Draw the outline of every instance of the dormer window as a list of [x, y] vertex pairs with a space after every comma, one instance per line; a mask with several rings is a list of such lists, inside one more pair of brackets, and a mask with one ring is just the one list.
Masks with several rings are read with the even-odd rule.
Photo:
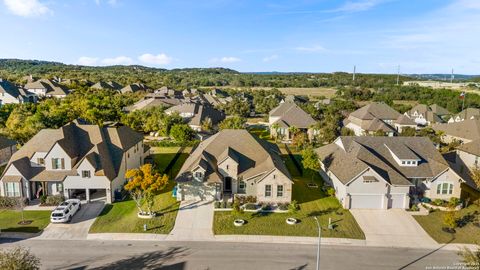
[[64, 158], [52, 158], [52, 169], [55, 170], [61, 170], [59, 169], [63, 170], [65, 169], [65, 165]]
[[44, 166], [45, 165], [45, 161], [44, 158], [37, 158], [37, 164]]
[[82, 170], [82, 178], [91, 178], [91, 172], [88, 170]]

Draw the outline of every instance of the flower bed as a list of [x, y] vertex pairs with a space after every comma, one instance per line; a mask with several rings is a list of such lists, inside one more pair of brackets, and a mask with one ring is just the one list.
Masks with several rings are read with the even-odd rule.
[[422, 203], [422, 205], [428, 209], [428, 208], [443, 211], [457, 211], [462, 209], [462, 205], [461, 203], [457, 205], [454, 207], [446, 206], [442, 206], [429, 203]]

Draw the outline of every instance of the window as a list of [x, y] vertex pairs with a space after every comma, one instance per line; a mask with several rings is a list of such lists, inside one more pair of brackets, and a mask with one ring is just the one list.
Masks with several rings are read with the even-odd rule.
[[65, 169], [65, 163], [63, 158], [52, 158], [52, 169], [56, 170], [59, 169]]
[[272, 193], [272, 186], [270, 185], [265, 185], [265, 197], [271, 197]]
[[282, 185], [277, 185], [277, 197], [283, 197], [284, 186]]
[[246, 186], [246, 183], [244, 181], [240, 181], [239, 184], [239, 189], [241, 190], [245, 190]]
[[229, 165], [226, 165], [226, 169], [229, 170]]
[[63, 192], [63, 184], [62, 183], [58, 183], [57, 182], [56, 187], [57, 192]]
[[411, 161], [407, 161], [407, 165], [410, 165], [411, 163]]
[[44, 158], [37, 158], [37, 164], [41, 165], [45, 165], [45, 161]]
[[201, 172], [195, 172], [195, 178], [202, 178], [203, 177], [203, 173]]
[[453, 184], [449, 183], [439, 183], [437, 186], [437, 194], [452, 194], [453, 192]]
[[90, 178], [91, 176], [91, 172], [88, 170], [82, 170], [82, 178]]
[[18, 183], [11, 182], [7, 182], [5, 185], [6, 193], [7, 197], [20, 197], [20, 184]]
[[405, 165], [407, 163], [404, 161], [402, 161], [402, 165]]

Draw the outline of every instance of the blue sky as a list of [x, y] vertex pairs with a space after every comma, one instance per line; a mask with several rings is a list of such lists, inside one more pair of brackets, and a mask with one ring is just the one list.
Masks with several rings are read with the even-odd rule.
[[144, 1], [140, 0], [0, 0], [0, 32], [3, 38], [0, 44], [0, 58], [40, 59], [88, 65], [135, 64], [164, 68], [201, 67], [227, 67], [242, 71], [303, 71], [318, 72], [351, 71], [354, 64], [359, 72], [395, 73], [399, 64], [402, 73], [449, 73], [452, 67], [456, 73], [480, 74], [480, 0], [256, 0], [175, 0]]

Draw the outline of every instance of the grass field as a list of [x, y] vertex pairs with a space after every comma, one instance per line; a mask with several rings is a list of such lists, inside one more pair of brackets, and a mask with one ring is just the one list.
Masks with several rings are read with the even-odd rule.
[[[316, 97], [325, 96], [323, 97], [330, 98], [334, 96], [335, 96], [336, 90], [336, 89], [329, 87], [306, 88], [285, 87], [287, 88], [276, 88], [284, 94], [287, 95], [300, 95]], [[250, 89], [255, 90], [267, 90], [274, 89], [271, 87], [232, 87], [227, 86], [222, 88], [241, 90], [246, 90]]]
[[[167, 234], [173, 229], [179, 206], [179, 203], [172, 196], [172, 190], [176, 184], [173, 177], [170, 177], [169, 183], [163, 192], [155, 197], [156, 203], [152, 210], [156, 211], [158, 216], [149, 220], [139, 219], [137, 216], [137, 210], [135, 202], [131, 200], [120, 202], [116, 202], [105, 207], [90, 229], [90, 233], [143, 233], [143, 224], [146, 223], [148, 229], [145, 233], [150, 233]], [[163, 171], [168, 164], [167, 160], [171, 161], [179, 149], [178, 147], [164, 147], [163, 149], [156, 148], [154, 152], [154, 160], [159, 171]], [[186, 148], [179, 157], [172, 168], [167, 174], [175, 176], [178, 172], [185, 161], [191, 148]]]
[[[343, 209], [336, 198], [327, 196], [322, 192], [320, 188], [309, 188], [307, 184], [313, 181], [321, 188], [323, 179], [317, 174], [310, 174], [306, 173], [302, 176], [295, 166], [289, 156], [284, 154], [283, 157], [289, 170], [294, 178], [293, 191], [292, 198], [300, 204], [300, 210], [296, 213], [243, 213], [236, 217], [231, 212], [215, 212], [214, 221], [214, 234], [235, 234], [268, 235], [305, 236], [317, 236], [318, 232], [316, 223], [313, 217], [317, 216], [320, 222], [322, 229], [322, 237], [330, 237], [360, 239], [365, 239], [363, 232], [360, 228], [351, 214], [348, 210]], [[247, 221], [247, 224], [241, 227], [235, 227], [232, 221], [236, 218], [241, 218]], [[287, 225], [285, 221], [289, 217], [297, 218], [300, 222], [295, 225]], [[329, 217], [334, 225], [334, 230], [328, 230], [327, 228]], [[300, 159], [297, 153], [295, 158]], [[282, 153], [285, 153], [283, 146]]]
[[463, 218], [466, 222], [462, 227], [457, 227], [455, 234], [448, 233], [442, 230], [444, 226], [443, 220], [444, 212], [440, 211], [436, 211], [426, 216], [413, 216], [417, 221], [430, 236], [439, 243], [464, 243], [471, 244], [480, 243], [480, 226], [474, 225], [480, 223], [480, 206], [472, 204], [468, 207], [456, 212], [456, 218], [461, 219]]
[[24, 211], [24, 219], [27, 221], [32, 221], [32, 223], [25, 225], [19, 225], [18, 223], [22, 220], [20, 211], [8, 210], [0, 210], [0, 230], [7, 232], [21, 232], [36, 233], [42, 231], [50, 222], [50, 215], [51, 211]]

